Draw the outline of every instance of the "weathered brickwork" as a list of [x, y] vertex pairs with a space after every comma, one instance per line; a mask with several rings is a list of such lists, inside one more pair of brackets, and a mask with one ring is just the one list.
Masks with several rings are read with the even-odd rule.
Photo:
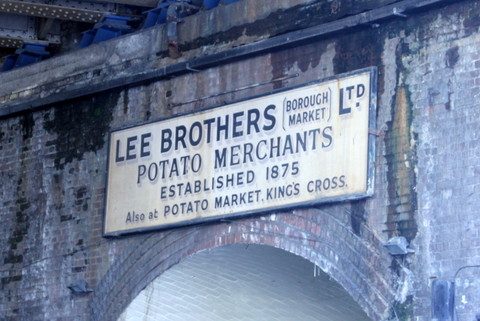
[[[298, 255], [316, 264], [343, 286], [372, 320], [430, 320], [431, 281], [436, 278], [452, 280], [461, 266], [480, 264], [480, 219], [478, 215], [480, 184], [480, 49], [480, 2], [467, 0], [447, 4], [375, 24], [356, 28], [303, 44], [163, 80], [152, 80], [130, 86], [126, 84], [104, 92], [68, 99], [44, 105], [39, 109], [8, 115], [0, 119], [0, 320], [115, 320], [138, 293], [163, 272], [183, 259], [200, 251], [229, 244], [244, 243], [270, 245]], [[370, 66], [378, 67], [377, 128], [371, 130], [376, 139], [375, 178], [374, 196], [364, 200], [299, 209], [226, 222], [106, 239], [102, 235], [106, 180], [108, 131], [222, 104]], [[16, 102], [47, 98], [59, 92], [99, 84], [123, 73], [137, 72], [142, 68], [154, 69], [176, 62], [165, 56], [163, 27], [158, 27], [0, 75], [0, 103], [10, 106]], [[373, 9], [374, 1], [286, 1], [277, 8], [246, 0], [229, 8], [247, 11], [237, 17], [226, 7], [186, 19], [181, 35], [182, 60], [240, 45]], [[460, 320], [473, 320], [480, 304], [478, 268], [461, 270], [457, 279], [457, 308]], [[382, 244], [393, 236], [406, 236], [415, 252], [401, 259], [390, 256]], [[79, 279], [85, 279], [93, 292], [81, 295], [73, 294], [67, 287]], [[288, 21], [279, 17], [288, 13], [294, 15]], [[215, 18], [215, 26], [203, 22]], [[397, 1], [380, 1], [383, 6]]]
[[[418, 134], [417, 165], [419, 176], [417, 190], [419, 196], [418, 209], [420, 233], [415, 242], [419, 252], [426, 255], [416, 257], [416, 273], [424, 276], [418, 279], [419, 294], [423, 292], [424, 302], [418, 306], [419, 313], [428, 313], [428, 286], [429, 278], [438, 278], [453, 279], [457, 270], [463, 266], [479, 264], [480, 260], [478, 227], [480, 223], [478, 215], [480, 148], [478, 141], [479, 111], [478, 52], [479, 35], [472, 33], [472, 22], [468, 17], [464, 19], [464, 28], [453, 26], [443, 17], [438, 17], [434, 23], [443, 33], [426, 39], [427, 48], [419, 48], [403, 59], [408, 71], [405, 75], [405, 82], [410, 89], [412, 100], [417, 102], [413, 109], [414, 119], [412, 130]], [[479, 296], [478, 269], [471, 268], [463, 271], [457, 279], [457, 310], [460, 320], [474, 319], [475, 313], [479, 313]]]

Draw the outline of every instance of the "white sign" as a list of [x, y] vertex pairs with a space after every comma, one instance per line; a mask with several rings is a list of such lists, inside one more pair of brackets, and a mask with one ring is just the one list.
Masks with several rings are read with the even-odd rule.
[[163, 228], [231, 217], [295, 206], [365, 197], [372, 194], [374, 145], [369, 129], [373, 126], [375, 106], [375, 69], [371, 68], [331, 79], [204, 111], [163, 120], [144, 125], [112, 132], [110, 138], [108, 169], [108, 183], [104, 231], [105, 235], [116, 235], [143, 230]]

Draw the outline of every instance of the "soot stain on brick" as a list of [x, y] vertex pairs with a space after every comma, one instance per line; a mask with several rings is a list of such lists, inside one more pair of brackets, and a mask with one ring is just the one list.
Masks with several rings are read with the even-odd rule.
[[44, 123], [44, 129], [51, 133], [56, 133], [56, 138], [51, 142], [46, 142], [56, 146], [55, 163], [55, 167], [58, 171], [64, 169], [65, 165], [75, 160], [79, 160], [83, 159], [83, 154], [87, 152], [95, 152], [104, 146], [107, 134], [110, 128], [110, 123], [113, 118], [113, 110], [117, 103], [120, 96], [120, 89], [117, 90], [71, 100], [66, 102], [58, 103], [50, 107], [54, 110], [53, 116], [46, 119]]
[[143, 87], [145, 95], [145, 99], [146, 107], [144, 120], [147, 121], [149, 121], [151, 117], [152, 111], [151, 113], [152, 99], [152, 88], [154, 88], [150, 85], [151, 86], [147, 86]]
[[453, 93], [452, 88], [452, 83], [451, 79], [449, 79], [448, 84], [448, 99], [446, 103], [445, 104], [445, 109], [448, 111], [450, 111], [452, 107], [452, 97]]
[[[271, 36], [285, 33], [296, 29], [308, 27], [315, 19], [314, 17], [325, 19], [325, 14], [329, 5], [326, 3], [317, 3], [306, 8], [302, 5], [296, 6], [285, 10], [280, 9], [270, 14], [265, 18], [257, 20], [253, 23], [235, 26], [227, 30], [210, 35], [206, 37], [200, 37], [191, 42], [178, 45], [181, 52], [183, 52], [211, 45], [226, 43], [244, 36], [258, 36], [269, 35]], [[305, 19], [307, 17], [312, 19]]]
[[79, 267], [72, 267], [71, 269], [72, 273], [76, 273], [83, 272], [86, 270], [86, 266], [83, 266]]
[[86, 186], [82, 186], [75, 192], [75, 196], [76, 200], [75, 201], [75, 205], [80, 206], [84, 212], [88, 210], [88, 201], [91, 199], [87, 195], [88, 190]]
[[129, 96], [128, 89], [125, 89], [123, 93], [124, 93], [123, 100], [123, 113], [126, 114], [128, 113], [129, 101]]
[[85, 196], [87, 192], [87, 187], [85, 186], [81, 186], [83, 187], [78, 188], [75, 194], [75, 195], [78, 201], [78, 199], [83, 199]]
[[[390, 30], [383, 30], [377, 29], [373, 30], [369, 29], [359, 29], [354, 35], [350, 34], [342, 34], [337, 37], [335, 44], [334, 71], [335, 74], [340, 74], [368, 67], [376, 66], [378, 69], [378, 92], [377, 97], [381, 97], [384, 90], [384, 68], [382, 62], [382, 56], [384, 40]], [[379, 106], [382, 104], [376, 104]]]
[[[233, 27], [227, 30], [215, 33], [205, 37], [200, 37], [190, 42], [180, 44], [178, 49], [182, 52], [197, 49], [202, 47], [226, 43], [244, 36], [258, 37], [267, 35], [271, 37], [277, 35], [285, 34], [291, 31], [302, 29], [333, 21], [340, 18], [360, 13], [378, 7], [378, 6], [395, 2], [397, 0], [368, 0], [364, 1], [352, 0], [338, 0], [334, 2], [326, 1], [316, 1], [310, 4], [304, 4], [285, 9], [279, 9], [271, 13], [264, 18], [255, 20], [255, 22]], [[168, 56], [168, 51], [158, 52], [157, 56], [165, 57]]]
[[[30, 225], [29, 217], [27, 212], [31, 205], [29, 201], [24, 197], [18, 197], [16, 201], [17, 210], [16, 211], [14, 225], [12, 232], [8, 240], [10, 247], [7, 257], [4, 260], [5, 265], [9, 263], [16, 264], [23, 262], [23, 254], [16, 254], [16, 251], [19, 250], [19, 246], [23, 241], [28, 232]], [[17, 188], [17, 194], [21, 192], [23, 188], [22, 184], [20, 182]]]
[[361, 200], [357, 201], [352, 201], [351, 204], [351, 211], [350, 216], [352, 229], [353, 231], [357, 236], [361, 236], [361, 225], [365, 223], [366, 221], [366, 213], [367, 215], [365, 208], [365, 200]]
[[22, 280], [22, 276], [20, 273], [19, 275], [15, 275], [7, 277], [2, 277], [1, 280], [2, 289], [8, 284], [13, 282], [17, 282]]
[[446, 51], [445, 58], [445, 63], [446, 67], [451, 68], [453, 68], [459, 60], [459, 48], [458, 46], [454, 46]]
[[5, 137], [5, 133], [1, 131], [0, 132], [0, 150], [4, 149], [3, 148], [3, 138]]
[[33, 129], [35, 124], [35, 121], [33, 117], [33, 113], [30, 112], [25, 114], [20, 118], [20, 125], [22, 129], [22, 136], [24, 140], [25, 140], [32, 137], [33, 133]]
[[334, 58], [334, 68], [335, 74], [339, 74], [371, 66], [378, 65], [380, 61], [381, 51], [384, 48], [379, 48], [378, 41], [372, 32], [366, 32], [362, 31], [356, 33], [354, 37], [350, 35], [341, 35], [336, 41], [336, 54]]
[[69, 214], [70, 215], [60, 215], [60, 222], [64, 222], [73, 220], [74, 219], [73, 215]]
[[[388, 129], [385, 139], [386, 149], [389, 206], [387, 214], [387, 230], [390, 236], [398, 234], [405, 236], [410, 242], [416, 235], [417, 228], [414, 216], [416, 209], [416, 194], [415, 190], [416, 178], [414, 171], [416, 156], [414, 147], [410, 146], [412, 135], [410, 131], [412, 119], [411, 106], [408, 89], [403, 86], [398, 89], [393, 101], [392, 112], [392, 121], [387, 123]], [[353, 37], [351, 34], [343, 34], [338, 36], [336, 42], [336, 55], [334, 59], [334, 72], [338, 74], [372, 66], [378, 66], [378, 91], [377, 96], [381, 97], [384, 90], [385, 79], [382, 58], [384, 39], [392, 35], [398, 35], [400, 30], [404, 30], [405, 26], [396, 22], [374, 31], [360, 28]], [[410, 54], [410, 48], [401, 41], [396, 53], [397, 63], [397, 80], [401, 69], [405, 74], [406, 70], [402, 65], [401, 57]], [[406, 177], [407, 183], [401, 180], [401, 177]], [[406, 154], [407, 160], [403, 159]], [[377, 105], [381, 107], [381, 102]]]
[[[15, 203], [16, 209], [14, 223], [12, 227], [12, 231], [8, 240], [10, 247], [4, 260], [4, 264], [18, 264], [23, 262], [23, 255], [15, 252], [21, 249], [18, 248], [23, 241], [28, 232], [30, 226], [29, 211], [31, 204], [26, 196], [27, 180], [26, 173], [27, 173], [25, 161], [26, 154], [27, 154], [30, 146], [26, 145], [22, 147], [22, 152], [20, 155], [20, 168], [19, 175], [16, 186], [16, 199]], [[23, 127], [22, 128], [22, 135], [24, 134]]]
[[[318, 66], [322, 55], [327, 49], [327, 42], [315, 42], [310, 44], [304, 45], [286, 50], [276, 51], [271, 54], [272, 76], [272, 80], [278, 79], [288, 75], [289, 71], [296, 64], [301, 71], [305, 72], [310, 68], [314, 68]], [[283, 81], [275, 81], [273, 84], [274, 89], [283, 88]]]
[[467, 2], [468, 6], [466, 11], [463, 15], [465, 18], [463, 22], [463, 24], [466, 36], [470, 36], [480, 30], [480, 3], [477, 1], [473, 2], [475, 3]]

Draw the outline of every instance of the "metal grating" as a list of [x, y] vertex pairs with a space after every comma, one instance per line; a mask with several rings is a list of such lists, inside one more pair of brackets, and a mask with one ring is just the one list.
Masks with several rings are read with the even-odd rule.
[[91, 10], [45, 4], [29, 2], [9, 0], [2, 0], [0, 3], [0, 12], [39, 17], [82, 22], [95, 23], [99, 21], [105, 12]]
[[23, 39], [17, 38], [10, 38], [0, 37], [0, 47], [11, 48], [16, 48], [21, 47], [23, 43]]

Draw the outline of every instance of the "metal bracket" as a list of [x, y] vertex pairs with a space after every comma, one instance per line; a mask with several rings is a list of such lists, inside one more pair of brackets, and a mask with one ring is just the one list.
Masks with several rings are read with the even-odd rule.
[[371, 135], [373, 135], [377, 137], [381, 137], [385, 136], [385, 131], [381, 130], [379, 130], [369, 129], [368, 132]]
[[199, 72], [202, 70], [192, 68], [192, 66], [191, 68], [187, 62], [186, 67], [186, 69], [190, 71]]
[[432, 319], [439, 321], [454, 321], [454, 306], [455, 302], [454, 298], [455, 294], [455, 286], [453, 282], [445, 280], [434, 280], [432, 284], [432, 294], [431, 299]]
[[402, 12], [404, 12], [404, 10], [399, 9], [395, 7], [394, 9], [393, 7], [393, 15], [404, 18], [407, 18], [408, 16]]

